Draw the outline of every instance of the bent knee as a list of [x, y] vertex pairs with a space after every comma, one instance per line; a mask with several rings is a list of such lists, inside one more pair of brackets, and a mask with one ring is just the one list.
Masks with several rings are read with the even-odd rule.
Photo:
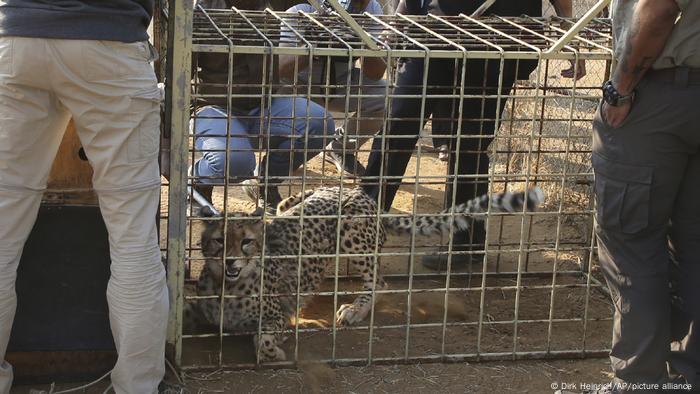
[[[221, 178], [225, 177], [226, 160], [226, 156], [225, 152], [209, 152], [204, 154], [201, 161], [198, 165], [197, 171], [197, 175], [202, 177]], [[238, 176], [247, 176], [253, 173], [255, 166], [255, 157], [252, 151], [237, 151], [229, 153], [228, 160], [229, 176], [233, 177]], [[209, 179], [208, 182], [214, 182], [216, 179]], [[208, 181], [203, 179], [201, 180], [206, 183]]]

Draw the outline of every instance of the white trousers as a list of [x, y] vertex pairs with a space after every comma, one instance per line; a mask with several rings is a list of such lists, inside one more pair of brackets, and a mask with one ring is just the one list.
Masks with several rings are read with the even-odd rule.
[[147, 42], [125, 43], [101, 41], [0, 37], [0, 362], [0, 393], [8, 393], [12, 382], [12, 368], [4, 359], [16, 307], [15, 278], [23, 246], [34, 223], [51, 166], [70, 117], [74, 119], [78, 135], [94, 172], [93, 182], [109, 235], [111, 263], [111, 277], [107, 288], [110, 322], [118, 354], [118, 359], [111, 376], [116, 393], [154, 393], [164, 374], [164, 352], [168, 307], [168, 301], [164, 267], [161, 262], [155, 221], [159, 198], [160, 175], [157, 160], [159, 145], [159, 93], [151, 62], [155, 54]]

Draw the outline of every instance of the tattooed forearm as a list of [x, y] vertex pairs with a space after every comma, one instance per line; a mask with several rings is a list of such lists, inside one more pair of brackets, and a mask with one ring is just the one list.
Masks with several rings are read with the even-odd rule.
[[637, 77], [641, 77], [644, 72], [653, 65], [655, 59], [649, 56], [647, 56], [642, 59], [641, 60], [640, 64], [635, 65], [630, 72], [631, 72], [631, 74]]
[[646, 71], [652, 66], [656, 59], [655, 57], [649, 56], [644, 56], [638, 63], [634, 64], [630, 64], [629, 60], [630, 56], [626, 57], [621, 57], [621, 61], [619, 66], [620, 70], [616, 73], [618, 74], [625, 73], [634, 78], [635, 82], [639, 82]]
[[619, 64], [613, 76], [613, 82], [617, 90], [623, 94], [629, 94], [639, 82], [661, 53], [673, 30], [674, 25], [679, 12], [678, 6], [674, 0], [640, 0], [635, 9], [632, 22], [625, 37], [621, 37], [624, 43], [624, 51], [618, 55]]

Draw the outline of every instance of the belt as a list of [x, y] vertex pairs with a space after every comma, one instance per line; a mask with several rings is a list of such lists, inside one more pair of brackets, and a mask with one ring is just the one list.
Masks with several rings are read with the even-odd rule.
[[654, 81], [672, 83], [682, 86], [695, 85], [700, 85], [700, 68], [678, 67], [670, 68], [655, 70], [650, 70], [646, 73], [646, 77]]

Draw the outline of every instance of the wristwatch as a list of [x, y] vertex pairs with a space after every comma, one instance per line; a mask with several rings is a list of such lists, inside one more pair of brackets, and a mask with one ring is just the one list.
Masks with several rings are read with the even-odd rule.
[[603, 91], [603, 99], [608, 105], [615, 106], [621, 106], [630, 103], [634, 100], [635, 92], [636, 91], [632, 91], [629, 95], [621, 95], [616, 89], [610, 79], [604, 83], [602, 87]]

